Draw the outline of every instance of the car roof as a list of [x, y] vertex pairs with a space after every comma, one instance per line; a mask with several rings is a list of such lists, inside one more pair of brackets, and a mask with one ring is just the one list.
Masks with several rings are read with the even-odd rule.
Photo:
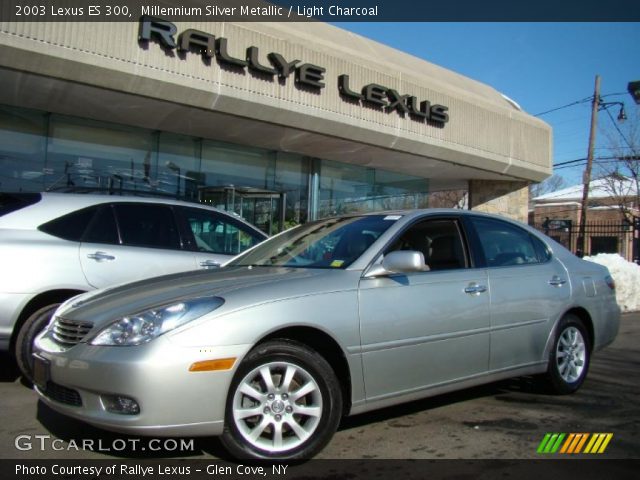
[[[400, 230], [419, 219], [424, 218], [443, 216], [449, 216], [453, 217], [468, 216], [496, 219], [516, 226], [532, 234], [541, 239], [550, 247], [555, 255], [559, 256], [572, 255], [569, 251], [553, 240], [534, 228], [526, 224], [510, 218], [499, 215], [472, 210], [467, 210], [447, 208], [428, 208], [424, 209], [417, 209], [395, 210], [362, 214], [343, 215], [342, 217], [346, 217], [380, 215], [396, 215], [400, 217], [396, 222], [397, 228], [388, 230], [379, 237], [373, 245], [378, 244], [379, 246], [385, 243]], [[368, 266], [375, 258], [375, 248], [373, 252], [369, 250], [349, 266], [347, 270], [362, 270]]]
[[0, 228], [33, 229], [44, 223], [67, 214], [90, 206], [108, 203], [139, 203], [174, 205], [207, 210], [219, 213], [230, 217], [267, 237], [264, 233], [234, 213], [223, 211], [214, 207], [199, 203], [194, 203], [166, 198], [156, 197], [142, 197], [130, 195], [119, 195], [42, 192], [40, 201], [24, 208], [0, 217]]
[[423, 208], [421, 209], [403, 209], [379, 211], [363, 213], [358, 213], [339, 215], [338, 217], [371, 216], [375, 216], [384, 215], [388, 216], [392, 215], [396, 215], [408, 218], [420, 217], [426, 215], [453, 215], [457, 216], [462, 215], [484, 216], [490, 218], [495, 218], [522, 224], [507, 217], [474, 210], [468, 210], [452, 208]]

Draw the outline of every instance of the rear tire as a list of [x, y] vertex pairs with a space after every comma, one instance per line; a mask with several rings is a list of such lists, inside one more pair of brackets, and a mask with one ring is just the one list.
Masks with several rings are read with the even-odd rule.
[[280, 338], [258, 346], [248, 354], [239, 367], [230, 386], [225, 411], [225, 426], [221, 441], [235, 458], [254, 459], [294, 460], [311, 458], [327, 444], [337, 429], [342, 413], [342, 398], [341, 389], [333, 369], [319, 353], [300, 343]]
[[28, 317], [21, 327], [16, 339], [15, 350], [16, 362], [24, 378], [33, 384], [33, 361], [32, 357], [33, 349], [33, 343], [36, 337], [48, 324], [53, 314], [60, 304], [59, 303], [46, 306], [38, 310]]
[[578, 390], [584, 382], [589, 368], [591, 348], [587, 331], [581, 319], [571, 313], [561, 319], [557, 327], [555, 338], [549, 360], [548, 369], [544, 377], [546, 386], [551, 393], [560, 394], [569, 394]]

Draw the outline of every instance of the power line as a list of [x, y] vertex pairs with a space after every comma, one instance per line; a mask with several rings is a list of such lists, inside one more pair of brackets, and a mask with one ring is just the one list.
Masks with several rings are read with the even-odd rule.
[[[572, 106], [592, 101], [594, 99], [593, 95], [583, 99], [558, 107], [533, 115], [537, 117], [543, 115], [562, 109]], [[627, 95], [627, 92], [617, 92], [599, 96], [599, 98], [604, 98], [612, 96]]]
[[565, 105], [555, 108], [536, 114], [533, 115], [537, 117], [540, 116], [557, 111], [558, 110], [583, 103], [585, 103], [592, 100], [593, 96], [591, 96], [580, 100], [576, 101], [569, 104]]
[[[586, 163], [587, 159], [582, 157], [581, 159], [577, 159], [563, 162], [559, 163], [553, 165], [554, 170], [577, 167], [582, 166]], [[628, 161], [628, 159], [637, 160], [636, 156], [627, 157], [615, 156], [610, 156], [608, 157], [600, 157], [594, 158], [594, 161], [600, 164], [609, 163], [614, 163]]]

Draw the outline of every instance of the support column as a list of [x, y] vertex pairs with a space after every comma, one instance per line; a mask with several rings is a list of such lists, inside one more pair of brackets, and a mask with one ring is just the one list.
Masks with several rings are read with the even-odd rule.
[[508, 217], [522, 222], [527, 224], [528, 218], [528, 202], [529, 198], [528, 187], [528, 182], [524, 181], [480, 180], [469, 180], [469, 205], [470, 209], [482, 212], [496, 214]]

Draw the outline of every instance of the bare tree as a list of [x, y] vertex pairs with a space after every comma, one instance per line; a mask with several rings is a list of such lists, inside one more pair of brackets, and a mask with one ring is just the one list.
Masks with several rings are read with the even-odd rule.
[[640, 112], [636, 107], [634, 114], [629, 116], [628, 120], [622, 125], [612, 122], [606, 122], [603, 127], [608, 149], [611, 153], [608, 157], [597, 162], [597, 172], [602, 182], [602, 186], [612, 198], [626, 220], [631, 222], [634, 216], [638, 215], [638, 208], [640, 203]]
[[553, 174], [552, 176], [539, 183], [534, 183], [529, 185], [529, 201], [532, 202], [533, 198], [565, 188], [567, 186], [564, 178], [557, 174]]
[[430, 193], [428, 201], [429, 207], [434, 208], [447, 208], [466, 209], [468, 204], [468, 191], [460, 189], [456, 189], [454, 190], [444, 190]]

